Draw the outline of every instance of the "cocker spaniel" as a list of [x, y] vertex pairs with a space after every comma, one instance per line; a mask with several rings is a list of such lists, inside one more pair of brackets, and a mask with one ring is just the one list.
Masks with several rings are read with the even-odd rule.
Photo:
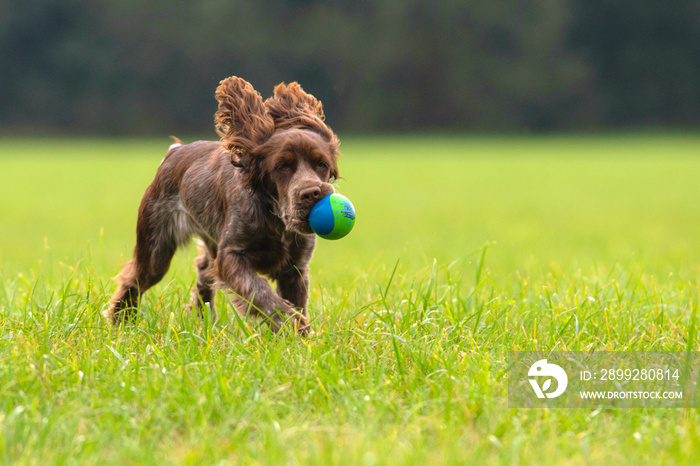
[[[339, 140], [325, 122], [321, 103], [295, 83], [276, 85], [273, 96], [266, 100], [246, 81], [237, 77], [230, 77], [220, 82], [215, 94], [218, 104], [214, 122], [221, 141], [201, 141], [185, 144], [176, 139], [157, 171], [155, 178], [144, 194], [138, 213], [136, 245], [133, 256], [118, 276], [119, 284], [107, 315], [115, 325], [134, 318], [141, 294], [164, 278], [176, 249], [196, 234], [200, 239], [200, 254], [195, 261], [198, 274], [192, 297], [192, 307], [201, 311], [207, 302], [215, 316], [214, 297], [218, 286], [228, 287], [234, 293], [234, 303], [239, 311], [260, 314], [276, 332], [288, 324], [302, 335], [309, 332], [307, 309], [310, 260], [315, 247], [316, 238], [308, 223], [309, 212], [317, 201], [334, 191], [332, 184], [338, 176], [337, 164]], [[272, 289], [266, 277], [276, 282], [276, 291]]]

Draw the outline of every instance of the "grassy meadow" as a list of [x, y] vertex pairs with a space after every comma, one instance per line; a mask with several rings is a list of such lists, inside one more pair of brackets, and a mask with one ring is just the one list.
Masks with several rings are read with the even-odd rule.
[[100, 317], [115, 286], [112, 278], [132, 253], [138, 202], [170, 144], [169, 140], [2, 139], [0, 153], [0, 464], [603, 464], [696, 464], [700, 455], [700, 417], [695, 409], [512, 409], [507, 406], [507, 352], [514, 350], [684, 350], [697, 347], [696, 321], [700, 271], [700, 135], [691, 134], [638, 134], [608, 135], [477, 137], [444, 136], [342, 137], [339, 190], [353, 201], [358, 215], [354, 231], [341, 241], [319, 241], [311, 268], [310, 313], [315, 336], [274, 335], [256, 320], [242, 320], [231, 310], [223, 293], [218, 294], [219, 321], [202, 321], [184, 310], [194, 278], [194, 247], [179, 252], [166, 279], [145, 295], [138, 324], [115, 331]]

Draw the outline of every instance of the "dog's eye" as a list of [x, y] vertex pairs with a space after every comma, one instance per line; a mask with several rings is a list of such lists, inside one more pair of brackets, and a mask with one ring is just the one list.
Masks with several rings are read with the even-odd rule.
[[292, 165], [284, 163], [286, 164], [281, 164], [276, 167], [276, 170], [280, 172], [287, 172], [291, 170], [291, 166]]
[[324, 162], [319, 162], [317, 166], [317, 168], [321, 169], [325, 169], [329, 168], [328, 164]]

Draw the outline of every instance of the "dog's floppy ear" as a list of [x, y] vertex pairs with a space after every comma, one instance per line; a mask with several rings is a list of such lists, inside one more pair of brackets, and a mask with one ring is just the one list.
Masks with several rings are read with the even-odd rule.
[[312, 95], [305, 92], [296, 81], [289, 84], [281, 83], [274, 88], [274, 96], [265, 101], [268, 112], [273, 119], [277, 129], [288, 129], [295, 128], [312, 130], [318, 133], [330, 142], [335, 138], [333, 132], [326, 126], [322, 103]]
[[265, 103], [269, 113], [275, 121], [284, 124], [289, 124], [295, 120], [305, 117], [315, 117], [323, 121], [325, 118], [321, 102], [317, 100], [314, 96], [305, 92], [297, 82], [293, 82], [289, 84], [281, 83], [274, 88], [274, 96], [268, 99]]
[[253, 148], [263, 143], [274, 133], [275, 123], [268, 112], [260, 94], [255, 90], [251, 84], [240, 78], [233, 76], [221, 81], [215, 93], [218, 104], [218, 109], [215, 115], [216, 130], [221, 138], [223, 146], [231, 153], [232, 162], [236, 165], [240, 164], [240, 155], [250, 152]]

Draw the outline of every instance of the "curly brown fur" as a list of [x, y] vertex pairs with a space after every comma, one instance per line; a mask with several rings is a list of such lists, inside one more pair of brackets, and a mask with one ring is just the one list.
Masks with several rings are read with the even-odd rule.
[[[337, 162], [339, 141], [330, 128], [325, 125], [321, 103], [295, 83], [277, 85], [273, 97], [264, 102], [257, 91], [242, 78], [230, 77], [220, 82], [215, 94], [218, 101], [215, 123], [221, 142], [201, 141], [188, 144], [175, 140], [141, 201], [137, 224], [137, 239], [133, 258], [119, 274], [119, 287], [114, 296], [108, 315], [115, 326], [135, 316], [140, 296], [162, 279], [168, 269], [175, 250], [196, 234], [201, 240], [199, 257], [195, 260], [198, 276], [193, 292], [192, 306], [202, 312], [204, 303], [209, 303], [213, 314], [215, 290], [218, 282], [233, 290], [237, 309], [263, 315], [276, 332], [289, 321], [301, 334], [309, 331], [307, 311], [309, 263], [315, 246], [315, 238], [308, 222], [309, 211], [317, 201], [334, 190], [331, 184], [338, 176]], [[265, 277], [277, 282], [277, 291], [272, 289]]]

